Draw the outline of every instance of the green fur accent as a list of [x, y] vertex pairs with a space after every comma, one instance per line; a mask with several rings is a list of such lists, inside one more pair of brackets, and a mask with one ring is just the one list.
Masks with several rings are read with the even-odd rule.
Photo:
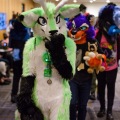
[[15, 114], [15, 120], [19, 120], [18, 117], [17, 112], [16, 114], [17, 110], [16, 109]]
[[[64, 80], [63, 81], [63, 97], [64, 95], [63, 103], [62, 103], [60, 108], [58, 114], [57, 120], [69, 120], [69, 107], [71, 98], [71, 94], [70, 87], [68, 81]], [[67, 56], [69, 61], [70, 61], [71, 64], [73, 68], [73, 74], [75, 74], [75, 68], [76, 52], [76, 46], [74, 42], [74, 41], [69, 38], [66, 38], [65, 43], [65, 45], [67, 49], [68, 56]], [[35, 80], [35, 85], [33, 91], [32, 97], [37, 107], [38, 106], [39, 106], [37, 94], [36, 96], [36, 86], [37, 82]], [[46, 118], [44, 119], [46, 120]]]
[[54, 3], [48, 2], [47, 3], [47, 8], [48, 8], [46, 12], [47, 16], [49, 16], [53, 15], [56, 7]]
[[52, 17], [48, 19], [49, 27], [50, 25], [50, 30], [56, 30], [56, 24], [54, 23], [56, 23], [55, 19], [53, 19]]
[[65, 45], [68, 51], [67, 50], [68, 54], [67, 56], [68, 60], [68, 62], [69, 60], [71, 64], [73, 69], [73, 74], [75, 74], [75, 68], [76, 54], [76, 46], [74, 41], [69, 38], [66, 38], [65, 43]]
[[15, 120], [20, 120], [20, 115], [17, 109], [15, 112]]
[[[40, 44], [40, 43], [43, 39], [39, 37], [34, 38], [36, 37], [34, 37], [30, 39], [26, 42], [25, 47], [23, 53], [23, 76], [27, 76], [30, 75], [29, 66], [29, 61], [30, 57], [29, 56], [32, 51], [34, 51], [35, 47]], [[34, 61], [33, 60], [33, 62], [34, 62]]]
[[69, 120], [70, 119], [69, 116], [70, 118], [69, 111], [69, 107], [71, 98], [71, 94], [70, 87], [68, 81], [64, 80], [63, 81], [63, 91], [64, 91], [63, 95], [64, 97], [63, 102], [59, 110], [57, 120]]
[[46, 12], [48, 19], [48, 23], [50, 27], [50, 30], [55, 30], [56, 28], [56, 23], [55, 25], [56, 22], [54, 18], [55, 16], [54, 17], [55, 6], [56, 8], [55, 4], [51, 3], [47, 3], [48, 12], [47, 10]]
[[[63, 95], [64, 97], [63, 102], [59, 110], [58, 116], [57, 120], [69, 120], [70, 119], [69, 116], [70, 118], [69, 111], [69, 107], [71, 98], [71, 94], [70, 87], [68, 81], [64, 80], [63, 81], [63, 93], [64, 91]], [[69, 38], [66, 38], [65, 43], [65, 45], [67, 49], [67, 54], [68, 62], [69, 60], [71, 64], [73, 69], [73, 74], [75, 74], [75, 68], [76, 54], [76, 46], [74, 42], [74, 41]]]

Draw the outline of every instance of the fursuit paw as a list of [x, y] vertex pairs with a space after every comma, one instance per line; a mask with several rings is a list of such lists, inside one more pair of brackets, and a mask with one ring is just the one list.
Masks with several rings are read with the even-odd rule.
[[57, 47], [62, 46], [64, 45], [65, 39], [64, 35], [62, 34], [57, 34], [59, 35], [54, 35], [51, 37], [51, 41], [53, 45]]
[[49, 51], [53, 51], [54, 48], [53, 47], [51, 41], [47, 41], [45, 42], [45, 46]]
[[44, 120], [44, 117], [41, 111], [40, 112], [40, 108], [39, 110], [35, 105], [34, 102], [31, 98], [31, 95], [27, 94], [20, 94], [17, 98], [17, 108], [20, 114], [21, 120]]
[[40, 108], [39, 110], [38, 108], [34, 106], [35, 107], [31, 107], [27, 109], [25, 113], [22, 113], [20, 114], [21, 120], [44, 120], [44, 117], [41, 111], [40, 112]]
[[51, 41], [46, 41], [45, 43], [45, 47], [50, 51], [59, 51], [64, 45], [65, 38], [64, 35], [60, 34], [59, 35], [55, 35], [51, 36]]
[[73, 76], [72, 72], [72, 68], [71, 64], [67, 61], [65, 62], [60, 64], [57, 69], [60, 75], [67, 80], [70, 80]]

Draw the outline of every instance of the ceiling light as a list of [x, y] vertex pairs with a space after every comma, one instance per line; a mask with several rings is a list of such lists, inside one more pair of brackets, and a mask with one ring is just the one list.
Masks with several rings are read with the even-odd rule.
[[93, 0], [90, 0], [90, 3], [93, 3]]
[[109, 1], [111, 0], [106, 0], [107, 3], [111, 2]]
[[73, 0], [74, 3], [78, 2], [76, 1], [78, 0]]
[[58, 1], [60, 0], [56, 0], [54, 1]]

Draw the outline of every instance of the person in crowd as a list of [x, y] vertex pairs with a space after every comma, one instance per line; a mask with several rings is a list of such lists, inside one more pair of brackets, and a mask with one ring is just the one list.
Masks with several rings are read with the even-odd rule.
[[[3, 40], [1, 40], [0, 44], [0, 48], [4, 50], [3, 58], [7, 60], [8, 60], [9, 64], [9, 70], [13, 69], [13, 61], [12, 52], [12, 48], [9, 47], [9, 35], [7, 33], [3, 33]], [[9, 73], [8, 76], [9, 78]]]
[[6, 61], [2, 59], [2, 61], [0, 57], [0, 59], [0, 85], [8, 85], [12, 82], [11, 81], [10, 79], [6, 77], [7, 69]]
[[[107, 112], [106, 118], [106, 120], [114, 120], [114, 118], [112, 112], [114, 102], [115, 90], [115, 86], [117, 74], [118, 68], [118, 61], [120, 57], [120, 51], [119, 53], [120, 43], [120, 37], [119, 33], [120, 31], [119, 29], [120, 23], [118, 20], [118, 19], [120, 15], [120, 7], [113, 3], [108, 3], [107, 5], [103, 6], [100, 10], [98, 17], [98, 28], [96, 32], [96, 38], [98, 41], [103, 51], [107, 58], [107, 66], [105, 71], [100, 73], [97, 75], [98, 85], [98, 92], [100, 105], [100, 109], [98, 113], [97, 112], [97, 117], [104, 117]], [[105, 91], [107, 85], [107, 111], [106, 110]]]
[[[94, 17], [95, 16], [88, 14], [84, 14], [82, 13], [75, 16], [75, 17], [69, 20], [67, 24], [68, 28], [68, 36], [72, 38], [75, 42], [77, 47], [77, 51], [76, 66], [76, 72], [72, 80], [70, 80], [70, 88], [72, 93], [72, 97], [70, 107], [70, 120], [85, 120], [86, 116], [87, 108], [87, 103], [89, 98], [91, 86], [92, 79], [93, 75], [92, 73], [88, 73], [87, 69], [88, 67], [85, 63], [84, 59], [82, 58], [84, 57], [86, 52], [88, 49], [88, 42], [92, 44], [93, 44], [96, 42], [97, 42], [95, 38], [95, 31], [93, 25], [94, 21], [92, 21]], [[99, 50], [99, 45], [97, 48], [98, 52]], [[78, 115], [76, 114], [77, 112], [78, 114]]]
[[17, 17], [19, 13], [17, 12], [16, 14], [13, 10], [12, 15], [12, 17], [9, 21], [6, 29], [6, 33], [9, 35], [11, 29], [13, 29], [13, 24]]
[[9, 45], [13, 50], [13, 55], [12, 53], [13, 57], [13, 81], [11, 93], [11, 102], [14, 103], [16, 102], [16, 97], [18, 93], [19, 88], [19, 84], [22, 73], [22, 56], [25, 43], [30, 37], [30, 33], [29, 28], [28, 28], [24, 26], [23, 25], [18, 19], [14, 19], [14, 21], [12, 23], [12, 29], [10, 30], [9, 37], [10, 42]]
[[9, 41], [8, 37], [6, 33], [3, 33], [3, 40], [0, 41], [0, 63], [1, 61], [0, 66], [0, 70], [1, 68], [0, 75], [0, 85], [7, 85], [11, 83], [10, 74], [10, 69], [12, 69], [12, 63], [13, 61], [11, 53], [12, 49], [8, 47]]
[[91, 88], [90, 95], [89, 99], [92, 100], [96, 100], [96, 91], [97, 87], [96, 78], [96, 73], [94, 71], [93, 75]]

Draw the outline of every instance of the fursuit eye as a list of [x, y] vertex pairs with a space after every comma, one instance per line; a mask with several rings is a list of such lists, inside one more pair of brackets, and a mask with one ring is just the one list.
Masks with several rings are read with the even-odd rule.
[[88, 28], [86, 26], [82, 26], [81, 25], [80, 30], [86, 30]]
[[41, 24], [39, 25], [45, 26], [47, 23], [46, 19], [43, 17], [39, 17], [37, 22], [39, 23], [37, 24]]
[[56, 18], [56, 22], [57, 24], [60, 23], [60, 13]]

